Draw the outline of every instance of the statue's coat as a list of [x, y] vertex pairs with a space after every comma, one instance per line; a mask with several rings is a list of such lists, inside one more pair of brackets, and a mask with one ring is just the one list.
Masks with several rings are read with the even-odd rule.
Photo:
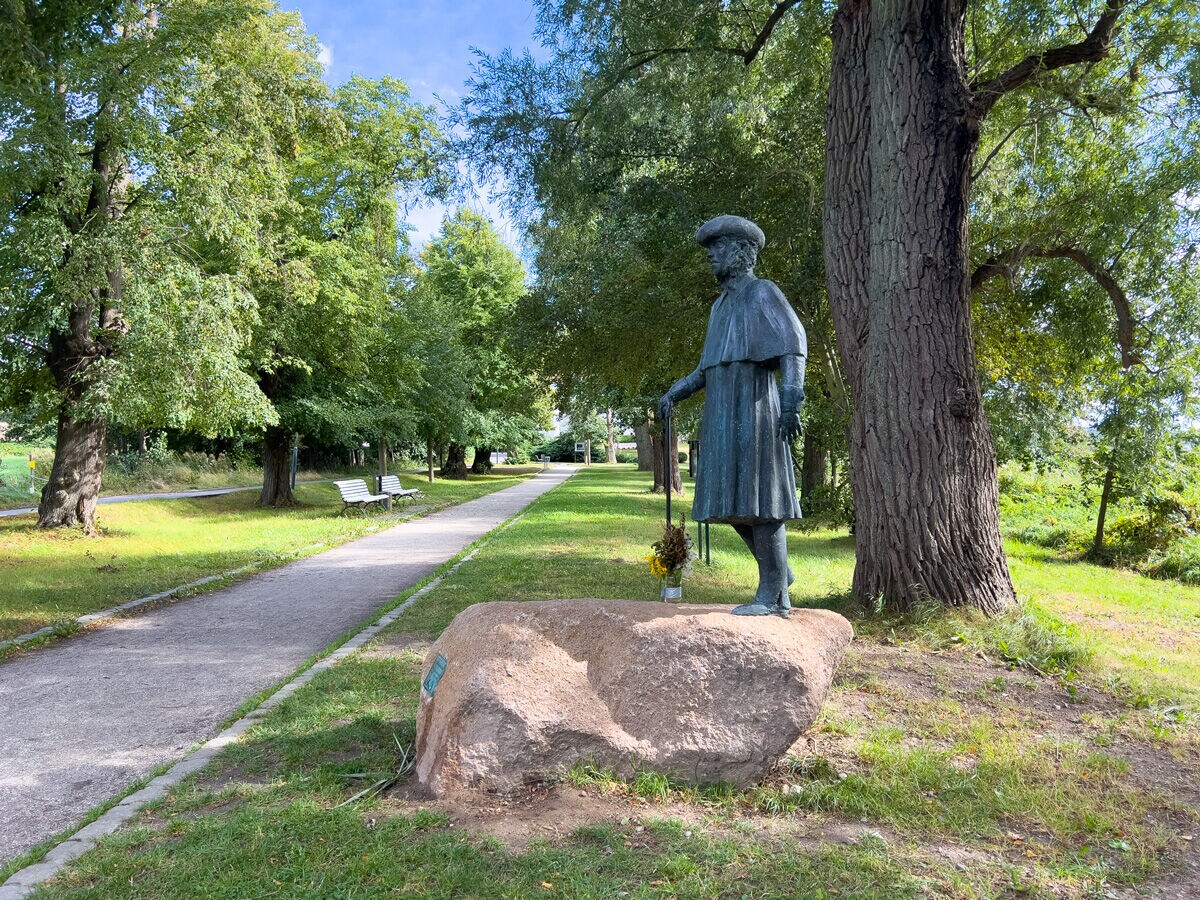
[[753, 524], [795, 519], [801, 517], [789, 444], [779, 438], [780, 400], [775, 372], [783, 355], [807, 356], [807, 338], [800, 321], [778, 287], [771, 281], [752, 277], [720, 295], [712, 308], [701, 360], [693, 377], [702, 382], [705, 392], [700, 437], [693, 517], [695, 521]]

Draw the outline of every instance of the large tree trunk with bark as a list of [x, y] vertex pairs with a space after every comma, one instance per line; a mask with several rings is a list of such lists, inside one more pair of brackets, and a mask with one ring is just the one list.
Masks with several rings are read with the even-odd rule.
[[[54, 461], [50, 478], [40, 497], [38, 526], [45, 527], [81, 526], [90, 534], [95, 532], [95, 510], [105, 464], [106, 421], [80, 412], [100, 372], [102, 362], [116, 355], [119, 336], [128, 330], [120, 312], [125, 279], [120, 257], [101, 256], [102, 262], [92, 264], [89, 274], [97, 276], [90, 286], [86, 283], [72, 303], [65, 326], [51, 333], [46, 361], [61, 395]], [[102, 94], [96, 122], [97, 137], [90, 152], [92, 182], [83, 216], [66, 213], [64, 223], [71, 234], [96, 241], [108, 223], [120, 217], [129, 176], [107, 133], [116, 109], [114, 101]], [[75, 252], [70, 241], [62, 258], [66, 270]]]
[[471, 467], [471, 472], [475, 474], [486, 474], [491, 471], [492, 467], [491, 458], [492, 448], [483, 446], [476, 446], [474, 450], [474, 455]]
[[967, 221], [970, 165], [978, 134], [965, 72], [963, 1], [928, 0], [871, 6], [866, 0], [843, 0], [835, 19], [827, 140], [825, 259], [839, 348], [856, 403], [849, 441], [856, 511], [854, 592], [861, 602], [906, 611], [922, 600], [999, 612], [1014, 605], [1015, 597], [1000, 539], [995, 454], [980, 400], [969, 307]]
[[281, 427], [269, 427], [265, 434], [262, 460], [263, 470], [263, 486], [260, 494], [259, 505], [265, 507], [285, 507], [294, 505], [295, 501], [290, 482], [290, 452], [291, 444], [289, 431]]
[[653, 471], [655, 467], [654, 459], [653, 440], [648, 422], [633, 427], [635, 439], [639, 471]]
[[444, 478], [456, 480], [466, 480], [468, 476], [468, 469], [466, 463], [466, 446], [452, 441], [448, 446], [440, 474]]
[[95, 533], [95, 512], [105, 464], [106, 422], [102, 419], [73, 417], [65, 401], [59, 412], [54, 459], [49, 479], [41, 492], [38, 525], [42, 527], [67, 527], [79, 525], [89, 534]]

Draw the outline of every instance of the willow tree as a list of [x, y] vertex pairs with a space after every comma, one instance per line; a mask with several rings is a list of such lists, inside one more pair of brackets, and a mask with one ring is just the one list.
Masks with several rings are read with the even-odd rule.
[[[91, 531], [104, 465], [107, 422], [114, 409], [206, 431], [269, 422], [274, 415], [240, 362], [256, 309], [241, 272], [254, 266], [258, 251], [254, 233], [279, 207], [282, 191], [278, 161], [294, 144], [298, 111], [323, 90], [315, 60], [307, 64], [298, 16], [277, 13], [268, 0], [200, 0], [153, 2], [107, 0], [103, 2], [9, 3], [0, 21], [0, 308], [8, 342], [0, 363], [26, 399], [41, 392], [58, 411], [55, 460], [39, 506], [40, 526], [82, 525]], [[212, 248], [220, 247], [223, 263], [213, 266]]]
[[[1177, 90], [1194, 97], [1195, 60], [1169, 69], [1163, 59], [1194, 54], [1194, 10], [1181, 0], [1128, 8], [1121, 0], [1013, 4], [990, 0], [969, 7], [963, 0], [841, 0], [827, 40], [805, 40], [815, 23], [828, 35], [828, 8], [795, 0], [544, 2], [538, 12], [550, 63], [511, 55], [483, 60], [464, 118], [486, 136], [483, 152], [529, 193], [518, 201], [546, 211], [532, 234], [544, 247], [555, 247], [564, 264], [537, 268], [560, 276], [545, 285], [545, 306], [562, 311], [562, 333], [578, 339], [580, 322], [624, 321], [625, 304], [603, 307], [609, 285], [627, 279], [626, 261], [644, 261], [651, 278], [674, 283], [672, 298], [691, 290], [676, 260], [687, 251], [675, 238], [712, 213], [736, 210], [759, 218], [754, 198], [799, 185], [794, 173], [823, 173], [823, 212], [811, 229], [794, 198], [766, 204], [768, 216], [781, 211], [782, 264], [821, 275], [836, 336], [829, 390], [845, 385], [855, 413], [847, 431], [856, 510], [856, 592], [861, 602], [905, 610], [921, 599], [997, 612], [1016, 602], [1000, 542], [995, 452], [982, 400], [972, 318], [970, 215], [973, 183], [996, 147], [1013, 140], [1038, 144], [1037, 116], [1007, 114], [1031, 95], [1049, 98], [1047, 116], [1107, 117], [1117, 108], [1137, 112], [1153, 92]], [[658, 314], [672, 324], [635, 343], [651, 371], [682, 342], [663, 335], [697, 328], [670, 318], [687, 307], [657, 303], [658, 293], [614, 290], [642, 323]], [[806, 116], [809, 104], [774, 105], [789, 86], [808, 86], [815, 65], [829, 75], [823, 127]], [[1054, 174], [1039, 164], [1020, 176], [1045, 216], [1053, 211], [1043, 179]], [[788, 297], [815, 297], [820, 310], [825, 292], [786, 287]], [[815, 260], [804, 253], [812, 234], [824, 248]], [[778, 124], [794, 120], [791, 145], [771, 140], [789, 133]], [[813, 144], [823, 147], [823, 160], [811, 160]], [[718, 196], [729, 207], [704, 210]], [[774, 274], [767, 246], [763, 274]], [[644, 239], [626, 238], [625, 222]]]

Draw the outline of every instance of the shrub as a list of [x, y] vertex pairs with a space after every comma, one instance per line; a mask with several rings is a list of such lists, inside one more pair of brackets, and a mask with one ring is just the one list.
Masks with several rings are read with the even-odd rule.
[[636, 464], [638, 460], [636, 451], [622, 450], [618, 450], [616, 456], [616, 461], [619, 463], [631, 463]]
[[1179, 542], [1164, 552], [1152, 554], [1142, 568], [1143, 573], [1158, 578], [1171, 578], [1190, 584], [1200, 584], [1200, 539], [1190, 538]]

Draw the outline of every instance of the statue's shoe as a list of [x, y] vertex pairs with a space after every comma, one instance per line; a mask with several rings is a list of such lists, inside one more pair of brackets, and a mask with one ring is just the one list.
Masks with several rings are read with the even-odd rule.
[[736, 607], [730, 612], [734, 615], [745, 616], [762, 616], [775, 614], [777, 607], [756, 603], [747, 603]]

